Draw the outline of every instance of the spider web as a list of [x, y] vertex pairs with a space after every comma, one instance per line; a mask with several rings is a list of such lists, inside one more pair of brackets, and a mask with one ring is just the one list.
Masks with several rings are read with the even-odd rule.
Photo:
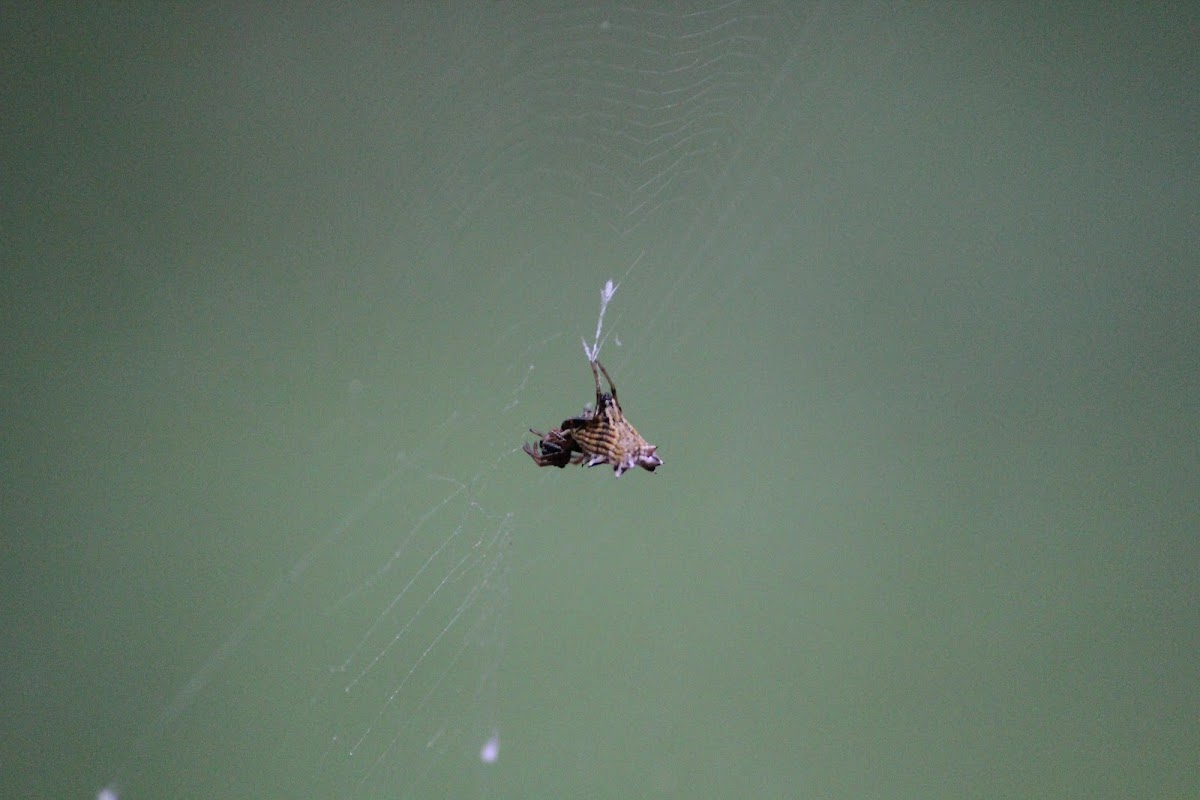
[[[948, 797], [1195, 797], [1197, 516], [1196, 411], [1195, 85], [1194, 13], [1138, 8], [1111, 14], [950, 4], [936, 8], [720, 1], [690, 4], [529, 3], [242, 9], [181, 6], [149, 16], [133, 5], [93, 4], [64, 15], [17, 3], [4, 8], [5, 256], [2, 301], [4, 709], [0, 793], [4, 797]], [[622, 410], [665, 459], [655, 474], [535, 467], [520, 447], [530, 425], [544, 431], [594, 397], [581, 338], [620, 388]], [[598, 332], [597, 293], [616, 285]]]
[[[332, 296], [332, 307], [316, 326], [335, 342], [310, 344], [308, 354], [335, 347], [314, 399], [297, 409], [274, 404], [241, 412], [243, 424], [263, 427], [267, 474], [242, 478], [259, 493], [244, 501], [262, 527], [232, 529], [236, 552], [259, 529], [276, 548], [256, 560], [281, 574], [266, 582], [243, 574], [227, 604], [199, 599], [205, 621], [193, 630], [194, 669], [171, 664], [176, 688], [157, 686], [162, 708], [124, 751], [103, 796], [165, 796], [198, 790], [232, 796], [401, 797], [491, 795], [509, 755], [504, 679], [514, 618], [513, 590], [543, 565], [586, 560], [588, 542], [555, 543], [522, 560], [520, 541], [563, 524], [551, 479], [596, 482], [597, 473], [551, 475], [535, 470], [519, 449], [523, 429], [562, 418], [590, 396], [576, 341], [594, 358], [604, 346], [623, 390], [644, 414], [666, 398], [651, 391], [652, 376], [704, 330], [704, 306], [748, 280], [787, 222], [739, 217], [752, 192], [761, 205], [784, 186], [766, 167], [794, 133], [806, 90], [820, 88], [822, 12], [784, 4], [721, 3], [645, 10], [612, 6], [483, 6], [414, 22], [426, 45], [399, 64], [385, 36], [369, 37], [353, 66], [394, 76], [397, 110], [376, 112], [373, 90], [357, 86], [349, 111], [365, 116], [368, 151], [359, 163], [337, 152], [356, 180], [377, 187], [349, 201], [375, 221], [396, 220], [401, 232], [384, 253], [361, 251], [333, 277], [313, 277], [314, 295]], [[213, 300], [211, 284], [165, 282], [156, 290], [154, 320], [166, 338], [211, 337], [214, 319], [249, 337], [273, 282], [236, 276]], [[325, 82], [363, 25], [398, 30], [399, 20], [342, 20], [327, 40], [317, 20], [296, 18], [282, 57], [330, 49], [302, 77]], [[279, 67], [253, 45], [256, 35], [279, 47], [278, 31], [254, 27], [234, 75]], [[608, 278], [622, 288], [588, 346], [596, 294]], [[313, 175], [337, 198], [363, 188], [320, 171]], [[584, 518], [600, 514], [600, 497], [579, 498]], [[311, 380], [298, 362], [276, 384]], [[229, 558], [212, 554], [212, 576], [230, 567]], [[670, 442], [658, 442], [671, 469]], [[289, 122], [298, 112], [271, 108]]]

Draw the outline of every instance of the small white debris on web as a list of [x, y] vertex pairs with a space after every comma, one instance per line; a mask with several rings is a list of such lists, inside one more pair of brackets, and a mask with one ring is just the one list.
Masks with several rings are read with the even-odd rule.
[[590, 362], [595, 362], [605, 339], [602, 338], [603, 322], [608, 305], [620, 284], [614, 284], [610, 278], [602, 289], [600, 308], [597, 326], [593, 343], [589, 346], [585, 338], [581, 337], [583, 348]]
[[492, 764], [498, 760], [500, 747], [500, 742], [498, 733], [494, 733], [482, 746], [480, 752], [480, 758], [483, 763]]

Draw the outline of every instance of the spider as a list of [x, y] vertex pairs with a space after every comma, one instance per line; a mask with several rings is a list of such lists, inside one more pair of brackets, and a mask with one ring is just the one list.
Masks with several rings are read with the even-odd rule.
[[[554, 466], [562, 468], [569, 464], [584, 464], [589, 467], [607, 463], [613, 465], [615, 476], [619, 477], [627, 470], [637, 466], [652, 472], [664, 462], [656, 453], [656, 446], [648, 443], [624, 417], [617, 395], [617, 391], [604, 367], [596, 360], [590, 360], [595, 383], [596, 401], [594, 409], [587, 409], [579, 416], [567, 419], [548, 433], [542, 433], [531, 428], [530, 432], [539, 438], [535, 444], [524, 443], [523, 448], [538, 466]], [[600, 373], [605, 376], [611, 393], [601, 392]]]

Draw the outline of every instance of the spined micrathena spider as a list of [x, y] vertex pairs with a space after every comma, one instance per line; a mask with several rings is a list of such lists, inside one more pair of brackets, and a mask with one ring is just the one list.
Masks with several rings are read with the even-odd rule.
[[[590, 360], [595, 382], [596, 400], [594, 408], [585, 410], [581, 415], [564, 420], [561, 425], [544, 434], [531, 428], [530, 432], [539, 438], [535, 444], [524, 443], [523, 448], [539, 466], [554, 466], [562, 468], [569, 464], [584, 464], [589, 467], [601, 464], [612, 464], [617, 478], [626, 470], [639, 466], [652, 472], [664, 462], [656, 453], [656, 446], [648, 443], [624, 417], [617, 395], [617, 391], [604, 367], [596, 360]], [[601, 392], [600, 373], [604, 374], [610, 389], [610, 393]]]

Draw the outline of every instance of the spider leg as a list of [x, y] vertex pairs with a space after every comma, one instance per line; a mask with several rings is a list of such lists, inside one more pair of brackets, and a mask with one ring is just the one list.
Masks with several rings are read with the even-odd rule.
[[595, 393], [596, 399], [594, 408], [597, 414], [603, 406], [602, 401], [602, 394], [599, 375], [597, 368], [598, 361], [589, 361], [593, 373], [595, 386]]
[[601, 363], [598, 360], [593, 363], [593, 371], [596, 383], [597, 401], [597, 408], [600, 408], [600, 401], [601, 393], [599, 380], [599, 376], [596, 372], [596, 367], [599, 367], [599, 371], [603, 373], [608, 383], [613, 401], [619, 409], [620, 405], [617, 396], [617, 391], [608, 373]]
[[540, 466], [565, 466], [564, 458], [569, 458], [570, 453], [563, 453], [562, 440], [553, 429], [549, 435], [530, 428], [530, 432], [538, 437], [538, 441], [532, 444], [527, 442], [522, 444], [522, 449]]

